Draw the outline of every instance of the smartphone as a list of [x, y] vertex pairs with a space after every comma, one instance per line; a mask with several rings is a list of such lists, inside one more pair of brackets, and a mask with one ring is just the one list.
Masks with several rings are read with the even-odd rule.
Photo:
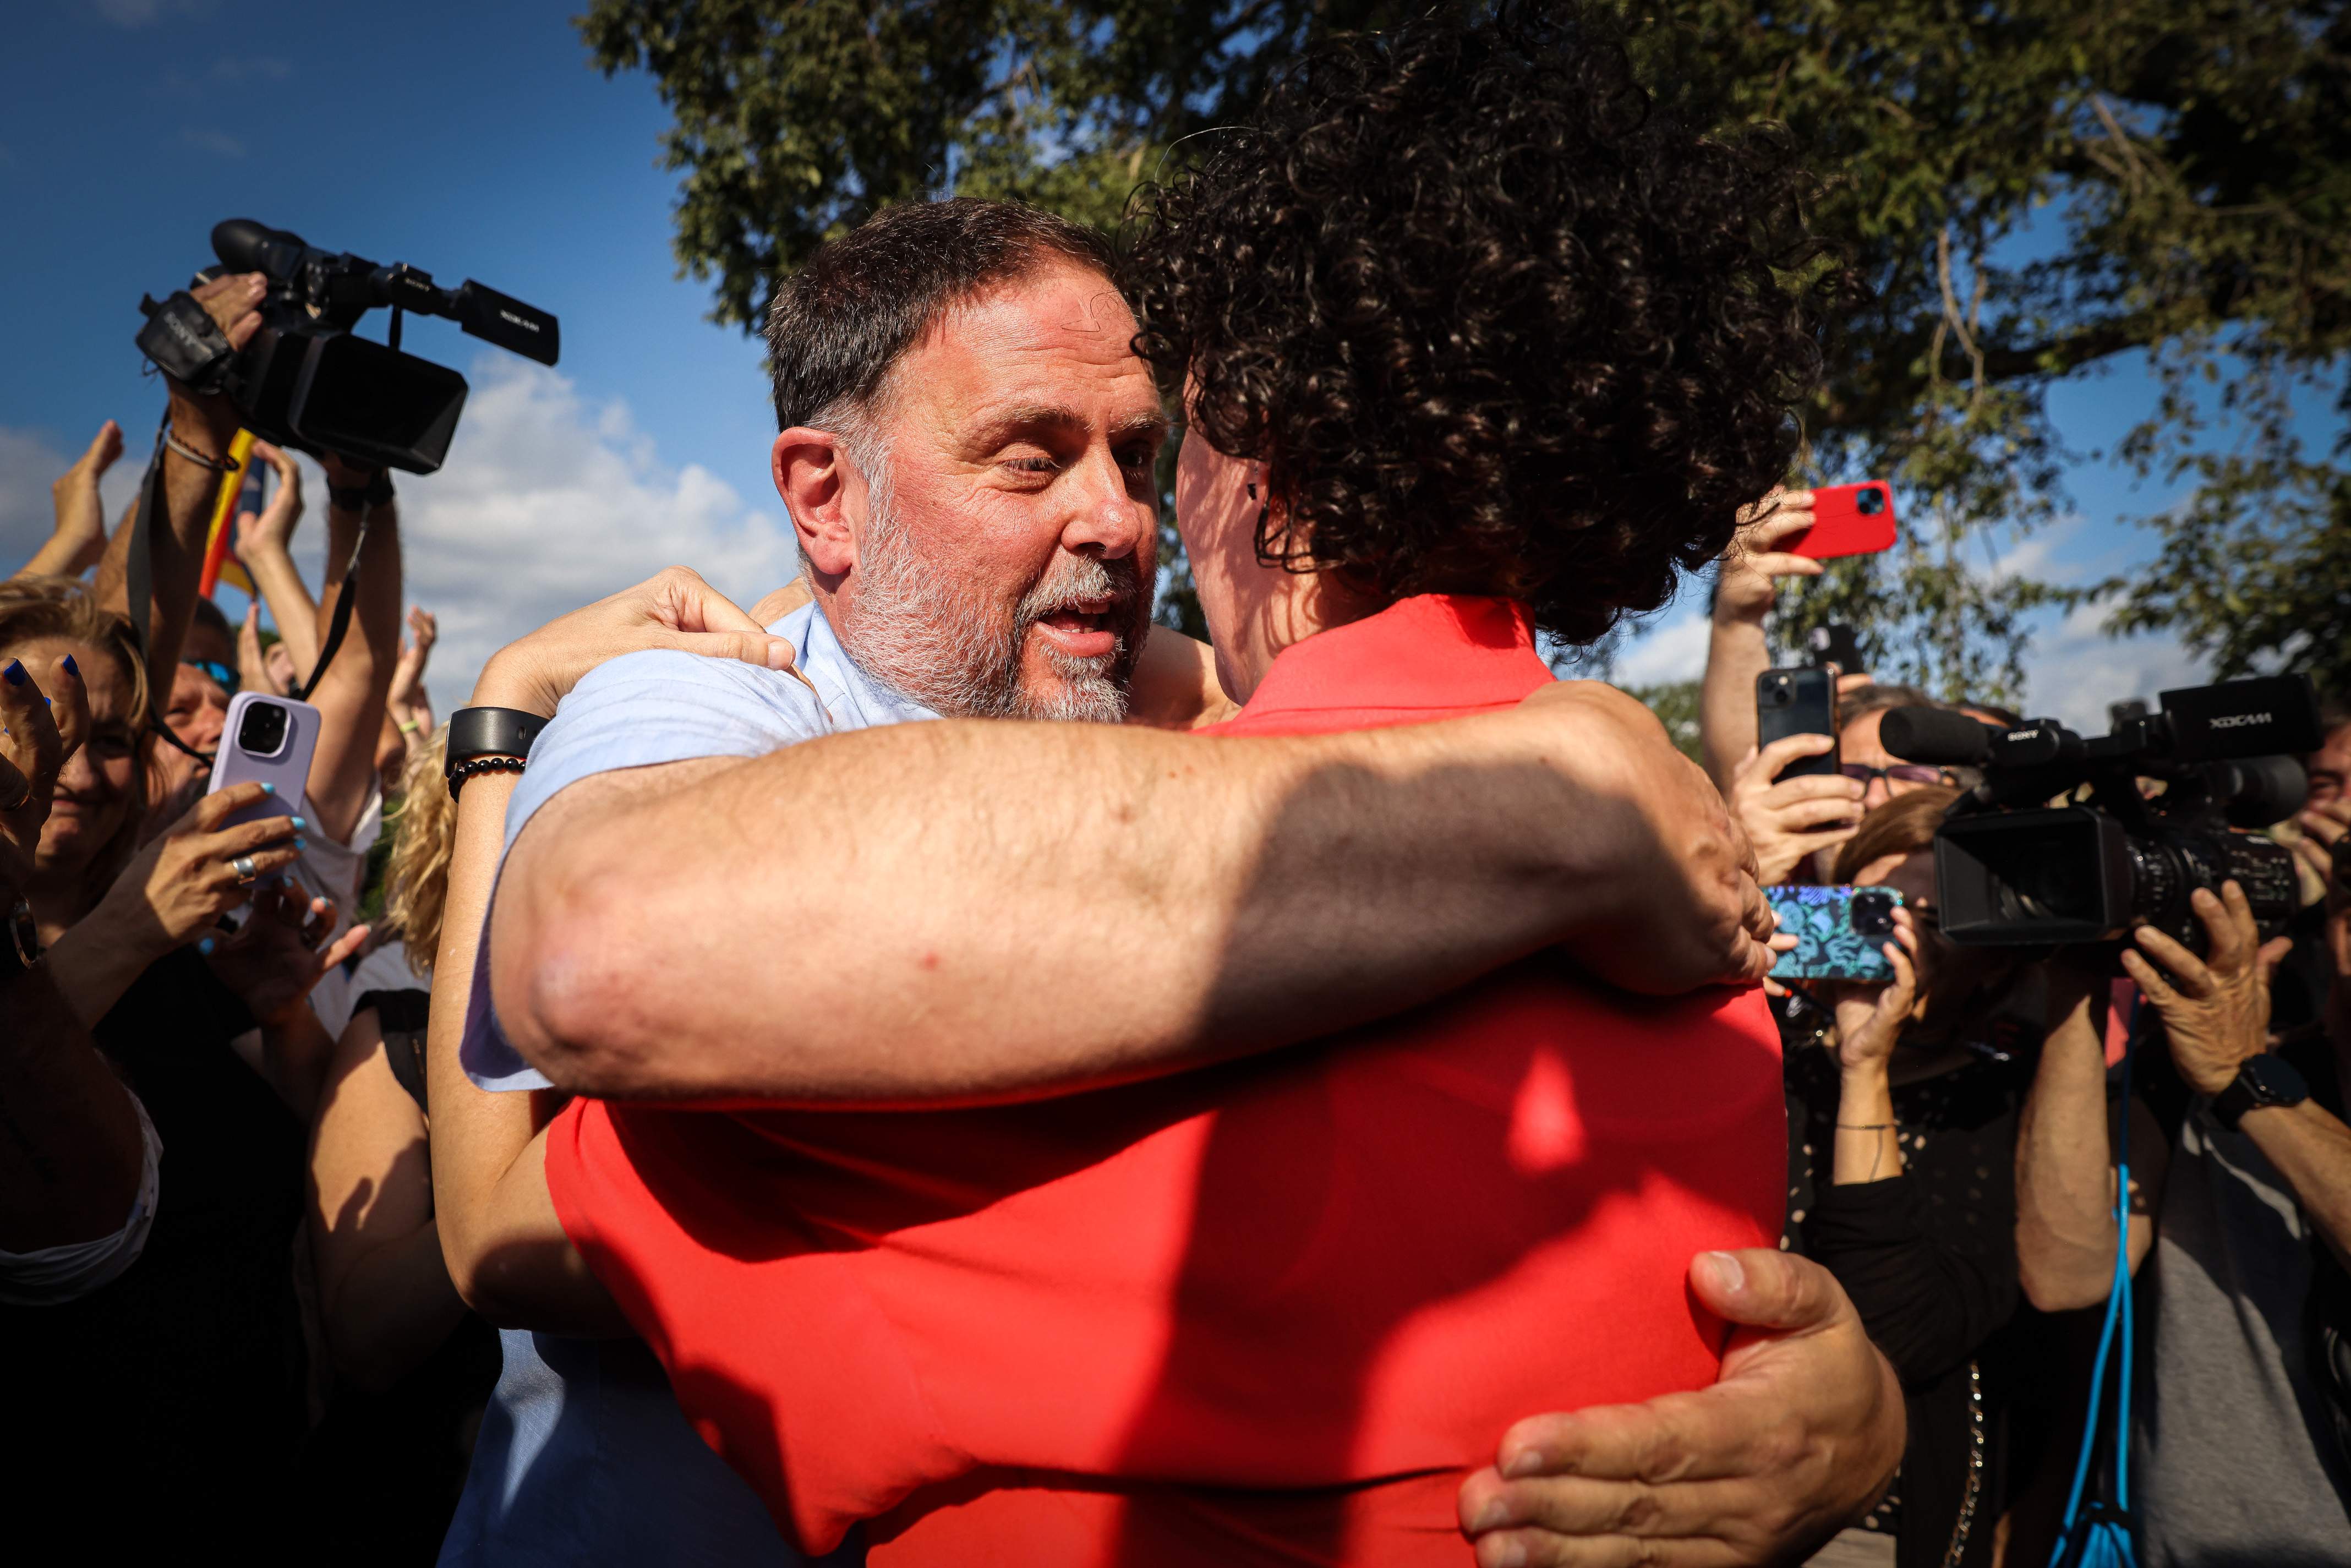
[[1808, 665], [1816, 669], [1834, 664], [1841, 674], [1852, 674], [1863, 669], [1856, 632], [1851, 626], [1841, 623], [1827, 623], [1812, 629], [1807, 634]]
[[1820, 487], [1813, 492], [1814, 526], [1778, 546], [1785, 551], [1817, 559], [1883, 551], [1896, 543], [1896, 527], [1890, 486], [1882, 480]]
[[[1837, 735], [1834, 675], [1823, 667], [1769, 669], [1757, 678], [1758, 742], [1760, 747], [1795, 734]], [[1827, 753], [1798, 758], [1779, 773], [1781, 778], [1837, 774], [1841, 760], [1839, 750], [1834, 746]]]
[[1764, 890], [1783, 932], [1798, 937], [1798, 946], [1780, 955], [1770, 974], [1778, 980], [1831, 978], [1886, 983], [1894, 979], [1894, 970], [1881, 947], [1894, 937], [1893, 912], [1905, 902], [1899, 890], [1885, 886], [1782, 884]]
[[261, 693], [243, 692], [232, 699], [211, 774], [208, 793], [253, 780], [273, 784], [275, 792], [228, 818], [229, 824], [255, 821], [270, 815], [307, 815], [306, 783], [319, 731], [319, 710], [308, 703]]

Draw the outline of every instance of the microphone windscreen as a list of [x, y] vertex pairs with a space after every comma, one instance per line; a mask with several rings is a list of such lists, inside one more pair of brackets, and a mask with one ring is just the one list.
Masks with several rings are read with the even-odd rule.
[[1886, 751], [1909, 761], [1938, 766], [1970, 766], [1981, 764], [1990, 755], [1993, 741], [2002, 732], [1958, 712], [1921, 706], [1907, 706], [1887, 710], [1881, 722], [1880, 738]]

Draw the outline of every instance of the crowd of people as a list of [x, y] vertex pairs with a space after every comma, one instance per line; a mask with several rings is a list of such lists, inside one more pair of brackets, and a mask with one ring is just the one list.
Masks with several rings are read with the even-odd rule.
[[[992, 1564], [2045, 1563], [2056, 1544], [2118, 1250], [2140, 1282], [2129, 1471], [2140, 1559], [2151, 1564], [2351, 1563], [2351, 708], [2330, 706], [2293, 844], [2304, 910], [2266, 943], [2236, 884], [2197, 894], [2198, 949], [2147, 926], [2114, 951], [1959, 946], [1938, 932], [1934, 836], [1975, 778], [1886, 752], [1880, 721], [1906, 706], [2016, 716], [1839, 672], [1839, 735], [1757, 742], [1776, 585], [1820, 566], [1783, 548], [1812, 521], [1797, 418], [1851, 283], [1803, 216], [1812, 179], [1778, 136], [1703, 134], [1651, 100], [1605, 24], [1553, 5], [1454, 14], [1311, 48], [1179, 176], [1139, 193], [1122, 244], [1021, 204], [963, 198], [884, 207], [778, 281], [767, 327], [778, 429], [771, 459], [803, 570], [747, 611], [676, 568], [512, 643], [444, 725], [422, 685], [435, 626], [404, 603], [397, 482], [326, 452], [328, 572], [314, 599], [288, 549], [307, 501], [294, 460], [257, 441], [275, 491], [232, 526], [254, 602], [237, 627], [197, 587], [241, 413], [176, 380], [140, 499], [108, 530], [98, 480], [125, 446], [110, 422], [56, 487], [57, 534], [0, 591], [0, 1319], [29, 1531], [126, 1562], [222, 1545], [259, 1562]], [[1552, 675], [1536, 637], [1589, 642], [1712, 563], [1700, 768], [1623, 693]], [[1896, 888], [1890, 981], [1775, 982], [1770, 884]], [[307, 701], [319, 728], [298, 801], [213, 779], [238, 692]], [[1180, 426], [1173, 502], [1211, 642], [1153, 623], [1161, 453]], [[227, 275], [193, 292], [229, 348], [256, 331], [262, 279]], [[2256, 1060], [2306, 1088], [2234, 1094]]]

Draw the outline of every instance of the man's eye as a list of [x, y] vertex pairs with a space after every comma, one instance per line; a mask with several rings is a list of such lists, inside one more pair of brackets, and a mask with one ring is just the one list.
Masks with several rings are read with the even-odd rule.
[[1009, 459], [1008, 465], [1020, 472], [1040, 474], [1051, 474], [1059, 471], [1061, 465], [1056, 459], [1049, 456], [1031, 455]]

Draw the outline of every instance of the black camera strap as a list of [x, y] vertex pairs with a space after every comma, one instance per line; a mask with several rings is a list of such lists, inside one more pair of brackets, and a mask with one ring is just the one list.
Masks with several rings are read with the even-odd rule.
[[359, 564], [374, 504], [361, 501], [359, 509], [359, 523], [344, 569], [329, 627], [315, 664], [308, 679], [290, 687], [287, 695], [295, 700], [307, 700], [317, 688], [331, 661], [347, 634], [356, 601]]

